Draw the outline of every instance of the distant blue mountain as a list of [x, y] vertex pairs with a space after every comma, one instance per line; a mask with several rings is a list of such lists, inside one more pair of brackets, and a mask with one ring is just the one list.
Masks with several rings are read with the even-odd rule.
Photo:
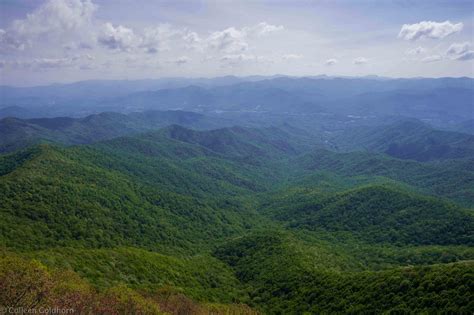
[[305, 77], [299, 78], [279, 76], [270, 78], [264, 77], [224, 77], [209, 79], [171, 79], [128, 81], [86, 81], [71, 84], [29, 88], [0, 87], [0, 117], [8, 117], [9, 109], [20, 107], [26, 109], [17, 115], [24, 117], [38, 117], [37, 113], [46, 116], [83, 116], [104, 111], [128, 112], [148, 110], [180, 110], [203, 112], [239, 112], [300, 115], [323, 113], [366, 117], [371, 116], [380, 117], [398, 115], [431, 121], [437, 125], [459, 123], [473, 118], [474, 88], [474, 80], [470, 78], [408, 79], [395, 79], [366, 77], [360, 78]]

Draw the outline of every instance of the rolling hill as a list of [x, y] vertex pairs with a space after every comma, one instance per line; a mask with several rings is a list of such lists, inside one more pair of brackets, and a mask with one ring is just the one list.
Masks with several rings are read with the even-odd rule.
[[[334, 264], [338, 263], [333, 259], [327, 268], [315, 267], [311, 264], [312, 257], [302, 254], [300, 245], [284, 235], [272, 233], [262, 233], [236, 239], [217, 249], [214, 255], [227, 263], [234, 269], [239, 280], [253, 288], [250, 294], [251, 302], [257, 305], [264, 301], [263, 310], [268, 313], [297, 314], [306, 312], [317, 313], [376, 313], [382, 310], [389, 312], [435, 312], [440, 311], [469, 312], [473, 307], [468, 287], [464, 285], [472, 279], [473, 262], [417, 267], [398, 268], [376, 272], [342, 272], [334, 270]], [[417, 292], [424, 292], [420, 296]]]
[[367, 150], [377, 152], [382, 152], [394, 157], [404, 159], [411, 159], [419, 161], [427, 161], [443, 159], [449, 159], [470, 158], [474, 156], [474, 136], [466, 134], [455, 132], [437, 130], [419, 121], [413, 120], [404, 120], [387, 126], [365, 127], [358, 127], [349, 129], [336, 136], [332, 141], [338, 149], [348, 151]]
[[[153, 113], [100, 115], [77, 119], [69, 118], [14, 121], [35, 136], [53, 135], [47, 140], [70, 145], [38, 144], [0, 156], [0, 285], [14, 281], [27, 288], [39, 288], [41, 305], [75, 305], [79, 309], [97, 312], [96, 304], [131, 313], [190, 312], [252, 314], [258, 312], [271, 314], [396, 311], [429, 312], [436, 310], [464, 312], [472, 309], [468, 286], [472, 274], [473, 188], [473, 163], [468, 159], [449, 159], [432, 162], [408, 161], [372, 152], [332, 152], [322, 148], [317, 138], [291, 126], [255, 128], [237, 126], [206, 130], [214, 122], [199, 114], [178, 112], [158, 113], [160, 130], [142, 130], [157, 127]], [[0, 289], [0, 304], [16, 292]], [[84, 135], [85, 144], [73, 144], [78, 134]], [[176, 123], [200, 128], [196, 131]], [[26, 296], [36, 297], [34, 289]]]
[[385, 155], [366, 152], [358, 152], [338, 153], [321, 149], [295, 157], [294, 164], [299, 166], [301, 175], [297, 180], [302, 186], [311, 186], [313, 182], [317, 182], [318, 178], [311, 175], [312, 171], [318, 175], [321, 171], [332, 173], [345, 179], [352, 178], [364, 183], [379, 179], [387, 179], [412, 186], [412, 189], [440, 197], [446, 197], [471, 207], [474, 201], [474, 186], [473, 161], [470, 159], [450, 160], [427, 163], [392, 158]]
[[333, 232], [349, 232], [367, 242], [423, 245], [434, 244], [444, 245], [455, 244], [472, 245], [474, 241], [473, 237], [474, 219], [472, 210], [463, 209], [434, 198], [429, 198], [389, 187], [372, 185], [332, 194], [314, 193], [299, 194], [295, 196], [290, 195], [288, 199], [280, 198], [277, 203], [263, 204], [263, 211], [282, 222], [288, 227], [312, 230], [325, 230]]
[[151, 111], [126, 114], [107, 112], [92, 115], [82, 118], [59, 117], [51, 118], [20, 119], [11, 117], [0, 120], [0, 132], [2, 136], [0, 140], [0, 152], [8, 152], [23, 148], [29, 145], [42, 142], [68, 145], [77, 144], [84, 144], [152, 130], [173, 124], [177, 124], [200, 129], [207, 129], [230, 125], [230, 121], [213, 119], [196, 113], [176, 111]]

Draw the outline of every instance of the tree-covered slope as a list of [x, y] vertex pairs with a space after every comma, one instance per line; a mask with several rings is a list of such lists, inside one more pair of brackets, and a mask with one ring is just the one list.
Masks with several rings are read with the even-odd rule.
[[151, 292], [167, 287], [171, 290], [182, 293], [191, 298], [202, 301], [230, 303], [234, 300], [245, 299], [245, 292], [230, 268], [220, 261], [206, 253], [189, 256], [179, 256], [165, 255], [155, 252], [142, 249], [129, 247], [111, 248], [93, 248], [93, 249], [65, 247], [30, 252], [21, 254], [25, 258], [33, 258], [43, 263], [51, 268], [62, 269], [72, 268], [79, 275], [101, 289], [126, 284], [132, 288], [145, 290]]
[[338, 193], [326, 194], [327, 193], [289, 195], [263, 205], [264, 212], [285, 223], [288, 227], [315, 231], [322, 230], [333, 232], [347, 232], [368, 242], [377, 243], [415, 244], [419, 245], [436, 244], [442, 245], [457, 244], [472, 245], [474, 241], [472, 237], [474, 230], [474, 218], [472, 210], [463, 209], [443, 201], [383, 186], [367, 186]]
[[[254, 315], [258, 313], [244, 304], [236, 302], [239, 298], [235, 285], [239, 285], [228, 268], [214, 258], [203, 260], [199, 258], [187, 261], [182, 261], [169, 257], [132, 249], [118, 249], [114, 251], [95, 250], [91, 251], [64, 249], [60, 251], [38, 254], [40, 260], [47, 260], [49, 264], [44, 264], [40, 261], [10, 252], [0, 251], [0, 305], [7, 311], [33, 309], [40, 310], [63, 310], [83, 314], [154, 314], [158, 315], [171, 314], [243, 314]], [[99, 274], [117, 283], [99, 288], [90, 279], [91, 274]], [[170, 284], [159, 287], [137, 287], [143, 279], [155, 280], [155, 285], [165, 282]], [[80, 272], [75, 272], [69, 268], [62, 268], [50, 263], [56, 259], [63, 265], [71, 263]], [[193, 294], [206, 292], [204, 300], [197, 298], [193, 299], [183, 293], [189, 293], [190, 289]], [[216, 303], [211, 300], [228, 300], [232, 297], [233, 301], [228, 303]], [[185, 283], [185, 291], [171, 284]], [[229, 290], [225, 292], [218, 290], [217, 285]], [[124, 283], [133, 283], [132, 288]], [[215, 269], [209, 268], [211, 262]], [[212, 290], [216, 295], [212, 297]], [[223, 287], [221, 281], [226, 283]]]
[[[43, 145], [37, 148], [22, 164], [18, 165], [0, 178], [1, 222], [1, 239], [3, 244], [10, 247], [25, 248], [40, 248], [69, 245], [93, 247], [107, 247], [121, 245], [145, 247], [163, 250], [168, 247], [185, 250], [198, 251], [197, 247], [206, 244], [206, 240], [226, 236], [247, 229], [260, 221], [257, 213], [237, 202], [225, 202], [211, 196], [207, 199], [197, 199], [190, 195], [157, 188], [143, 180], [139, 181], [112, 168], [105, 168], [93, 163], [99, 161], [107, 163], [106, 155], [97, 150], [76, 148], [70, 151]], [[226, 190], [226, 181], [209, 186], [213, 182], [211, 177], [193, 184], [197, 186], [208, 184], [208, 190], [218, 186], [222, 192]], [[96, 160], [87, 160], [92, 155]], [[135, 164], [127, 164], [131, 167]]]
[[[442, 312], [469, 313], [473, 308], [471, 286], [474, 270], [472, 262], [432, 266], [399, 268], [376, 272], [372, 271], [360, 272], [342, 272], [329, 268], [315, 267], [290, 239], [278, 234], [266, 233], [240, 238], [228, 243], [216, 250], [215, 255], [234, 269], [238, 279], [252, 288], [250, 295], [250, 304], [270, 314], [333, 313], [362, 313], [407, 312], [423, 313]], [[327, 263], [337, 263], [337, 259]]]
[[224, 119], [216, 120], [197, 113], [177, 111], [149, 111], [126, 114], [107, 112], [92, 115], [82, 118], [59, 117], [51, 118], [21, 119], [12, 117], [0, 119], [0, 152], [10, 152], [36, 143], [47, 142], [69, 145], [76, 144], [84, 144], [138, 133], [157, 129], [174, 124], [201, 129], [215, 128], [232, 124]]
[[[139, 246], [164, 250], [167, 246], [189, 250], [194, 246], [201, 246], [209, 239], [227, 237], [258, 226], [272, 224], [257, 211], [254, 193], [290, 186], [301, 179], [302, 170], [310, 175], [314, 166], [341, 175], [380, 175], [420, 186], [439, 173], [440, 169], [433, 165], [434, 176], [417, 164], [411, 166], [415, 174], [408, 174], [407, 162], [389, 159], [373, 160], [363, 156], [354, 164], [355, 160], [344, 155], [318, 151], [318, 155], [305, 155], [299, 164], [283, 157], [296, 154], [294, 150], [287, 150], [289, 143], [282, 146], [280, 142], [246, 129], [226, 129], [215, 131], [197, 132], [174, 126], [168, 129], [139, 136], [114, 139], [91, 146], [80, 146], [63, 149], [44, 145], [3, 157], [0, 195], [3, 221], [2, 242], [12, 247], [42, 248], [54, 245], [117, 246]], [[358, 233], [366, 237], [382, 226], [386, 227], [401, 220], [405, 225], [385, 239], [407, 243], [434, 244], [467, 244], [460, 237], [470, 231], [471, 222], [468, 215], [459, 217], [461, 211], [450, 205], [391, 190], [372, 188], [337, 196], [340, 200], [310, 220], [323, 220], [325, 230], [337, 230], [330, 221], [343, 223], [340, 210], [353, 207], [356, 201], [362, 203], [347, 219], [349, 224], [355, 218], [370, 220], [371, 224], [359, 226], [360, 231], [349, 228], [338, 229]], [[450, 230], [442, 240], [434, 240], [434, 235], [445, 230]], [[420, 234], [421, 239], [415, 240], [416, 233]], [[472, 189], [467, 181], [466, 190]], [[374, 240], [383, 236], [375, 234]], [[377, 215], [384, 221], [375, 220]], [[308, 226], [300, 220], [302, 226]]]
[[[9, 247], [42, 248], [57, 245], [85, 246], [89, 247], [136, 246], [164, 250], [168, 247], [178, 250], [196, 250], [210, 239], [226, 237], [266, 222], [255, 210], [237, 198], [258, 191], [263, 191], [271, 186], [272, 182], [281, 178], [280, 173], [271, 168], [272, 154], [269, 163], [254, 163], [259, 151], [272, 149], [271, 153], [286, 154], [287, 147], [281, 148], [279, 142], [251, 140], [254, 134], [241, 129], [226, 129], [201, 133], [174, 126], [165, 130], [134, 137], [120, 138], [88, 146], [62, 148], [46, 145], [39, 146], [2, 157], [2, 169], [0, 180], [0, 194], [2, 218], [1, 242]], [[192, 143], [195, 135], [209, 139], [209, 143]], [[178, 130], [182, 140], [175, 139], [177, 134], [170, 134]], [[222, 134], [228, 142], [222, 142]]]
[[331, 172], [343, 177], [382, 177], [410, 185], [424, 193], [450, 198], [470, 207], [474, 206], [474, 164], [472, 159], [450, 160], [427, 163], [423, 163], [398, 159], [368, 152], [359, 152], [337, 153], [326, 150], [319, 149], [297, 157], [293, 163], [302, 170], [299, 181], [310, 185], [311, 181], [304, 178], [311, 172]]
[[197, 131], [182, 127], [177, 125], [173, 125], [160, 132], [170, 138], [183, 142], [202, 146], [214, 152], [233, 157], [250, 157], [271, 160], [279, 157], [292, 156], [296, 155], [310, 149], [311, 145], [305, 139], [301, 139], [281, 129], [274, 127], [255, 129], [257, 128], [244, 128], [238, 126], [207, 131]]
[[332, 140], [339, 150], [366, 150], [385, 153], [391, 156], [403, 159], [409, 159], [421, 161], [426, 161], [442, 159], [449, 159], [470, 158], [474, 156], [474, 136], [457, 132], [436, 130], [425, 124], [419, 121], [413, 120], [403, 120], [387, 126], [363, 127], [351, 128], [342, 132]]
[[[86, 289], [90, 307], [109, 301], [116, 306], [129, 298], [130, 311], [142, 306], [159, 312], [169, 310], [172, 305], [194, 305], [193, 312], [207, 314], [219, 308], [224, 313], [253, 314], [254, 310], [240, 304], [249, 304], [263, 313], [278, 314], [408, 311], [417, 312], [465, 312], [471, 310], [468, 291], [473, 264], [460, 261], [472, 259], [472, 231], [473, 163], [467, 159], [427, 162], [407, 161], [369, 152], [335, 153], [315, 147], [305, 134], [300, 135], [290, 128], [266, 128], [258, 129], [237, 127], [196, 131], [172, 124], [164, 129], [82, 145], [63, 147], [44, 144], [0, 156], [0, 249], [0, 279], [21, 279], [21, 270], [7, 271], [13, 260], [24, 270], [45, 271], [44, 277], [25, 279], [42, 289], [43, 278], [51, 287], [44, 305], [57, 305], [57, 295], [50, 293], [65, 285], [50, 278], [58, 272], [73, 272], [71, 283]], [[176, 308], [169, 313], [192, 312]]]

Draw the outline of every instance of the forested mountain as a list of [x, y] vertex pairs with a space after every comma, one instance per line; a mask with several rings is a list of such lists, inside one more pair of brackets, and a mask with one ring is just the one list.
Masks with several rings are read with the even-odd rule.
[[112, 138], [156, 129], [173, 124], [178, 124], [199, 129], [207, 129], [230, 125], [231, 121], [223, 119], [213, 119], [197, 113], [176, 111], [148, 111], [125, 114], [110, 112], [95, 114], [82, 118], [59, 117], [49, 118], [21, 119], [12, 117], [0, 119], [0, 132], [2, 136], [0, 140], [0, 152], [7, 152], [22, 148], [35, 143], [56, 143], [65, 145], [84, 144]]
[[427, 120], [439, 126], [452, 128], [473, 116], [472, 103], [474, 95], [474, 80], [470, 78], [448, 78], [430, 79], [424, 78], [400, 79], [319, 77], [278, 77], [228, 77], [212, 79], [164, 79], [160, 81], [86, 81], [73, 84], [26, 88], [0, 87], [0, 117], [14, 116], [27, 118], [51, 116], [66, 116], [83, 117], [87, 115], [107, 111], [126, 112], [149, 110], [182, 110], [203, 112], [262, 113], [301, 115], [317, 114], [350, 116], [351, 120], [356, 120], [393, 115]]
[[[446, 122], [450, 120], [462, 121], [469, 112], [472, 116], [472, 100], [474, 96], [473, 80], [468, 78], [450, 79], [416, 79], [378, 80], [351, 78], [333, 78], [323, 79], [282, 77], [254, 82], [244, 82], [228, 86], [208, 87], [192, 86], [176, 89], [165, 89], [154, 91], [139, 92], [102, 102], [101, 105], [111, 108], [160, 109], [172, 109], [210, 111], [229, 111], [238, 112], [245, 111], [302, 114], [308, 114], [324, 112], [358, 116], [378, 116], [397, 115]], [[445, 110], [447, 104], [451, 104], [449, 111]]]
[[453, 244], [461, 244], [472, 245], [474, 239], [472, 239], [474, 223], [472, 213], [445, 202], [385, 186], [370, 185], [342, 192], [329, 194], [307, 192], [296, 195], [289, 195], [289, 199], [281, 198], [263, 206], [264, 211], [292, 228], [301, 228], [311, 230], [327, 230], [333, 232], [349, 232], [353, 235], [360, 237], [367, 242], [376, 243], [414, 244], [419, 245], [438, 244], [442, 245]]
[[428, 125], [416, 120], [403, 120], [386, 126], [366, 127], [357, 127], [348, 129], [336, 136], [331, 140], [339, 150], [350, 150], [354, 151], [363, 150], [382, 152], [397, 158], [424, 161], [443, 159], [469, 158], [474, 156], [474, 136], [457, 132], [443, 131], [434, 129]]
[[474, 206], [474, 139], [469, 128], [472, 115], [473, 80], [469, 78], [414, 79], [260, 76], [205, 79], [172, 79], [129, 81], [91, 81], [32, 88], [0, 87], [0, 252], [0, 306], [15, 300], [19, 306], [34, 302], [46, 307], [70, 306], [84, 313], [228, 314], [379, 313], [386, 312], [445, 313], [472, 313]]
[[[221, 200], [215, 196], [227, 197], [242, 196], [280, 186], [279, 181], [296, 181], [300, 172], [298, 163], [293, 164], [292, 157], [298, 152], [291, 144], [263, 137], [264, 132], [240, 128], [223, 129], [212, 131], [194, 131], [173, 125], [161, 131], [131, 138], [120, 138], [100, 143], [90, 147], [74, 147], [66, 149], [42, 145], [2, 157], [2, 206], [8, 215], [4, 220], [5, 232], [10, 224], [24, 227], [3, 235], [9, 247], [15, 242], [19, 246], [39, 248], [61, 242], [64, 246], [70, 243], [122, 245], [138, 245], [151, 244], [159, 238], [161, 244], [166, 244], [169, 237], [181, 239], [180, 247], [186, 247], [186, 243], [203, 239], [204, 235], [191, 237], [190, 230], [211, 233], [216, 228], [225, 235], [260, 220], [244, 220], [257, 215], [255, 211], [236, 201], [226, 205], [228, 212], [220, 212]], [[374, 187], [334, 196], [334, 200], [327, 196], [314, 204], [314, 209], [320, 209], [311, 220], [331, 230], [336, 228], [320, 216], [334, 208], [339, 212], [330, 215], [338, 215], [344, 208], [358, 203], [351, 197], [359, 198], [373, 208], [366, 208], [365, 203], [358, 209], [348, 211], [363, 220], [371, 220], [373, 227], [378, 229], [384, 224], [389, 225], [400, 219], [395, 211], [402, 211], [405, 225], [406, 232], [394, 231], [398, 235], [403, 235], [406, 242], [414, 241], [413, 232], [422, 238], [421, 244], [431, 244], [430, 238], [423, 240], [423, 233], [408, 225], [435, 220], [436, 215], [446, 215], [433, 221], [430, 233], [438, 234], [437, 230], [452, 219], [453, 226], [444, 228], [456, 234], [454, 244], [466, 242], [456, 238], [467, 234], [466, 229], [472, 225], [468, 215], [445, 204], [433, 202], [399, 192]], [[409, 184], [422, 186], [425, 182], [417, 183], [415, 175], [425, 178], [434, 170], [415, 165], [417, 172], [411, 180], [403, 178]], [[172, 233], [180, 233], [185, 225], [189, 239], [185, 240]], [[89, 228], [98, 224], [101, 228], [101, 234], [91, 234]], [[348, 217], [357, 227], [367, 229], [364, 225]], [[37, 225], [41, 225], [40, 232], [27, 233]], [[376, 213], [386, 221], [382, 222], [374, 221]], [[334, 218], [334, 223], [344, 224], [341, 218]], [[421, 209], [428, 209], [421, 216], [415, 215]], [[338, 170], [318, 164], [327, 171]], [[144, 216], [142, 224], [133, 221]], [[216, 222], [227, 222], [225, 229]], [[126, 226], [126, 232], [120, 233], [122, 224]], [[36, 191], [33, 199], [26, 196]], [[467, 185], [464, 190], [469, 191], [472, 186]], [[300, 213], [296, 217], [305, 222]], [[399, 169], [407, 170], [403, 163]], [[307, 226], [307, 222], [294, 224]], [[362, 211], [369, 211], [363, 218]], [[36, 241], [27, 241], [32, 236]], [[299, 211], [293, 203], [292, 209]], [[390, 171], [397, 172], [393, 166]]]
[[374, 0], [220, 0], [119, 0], [0, 0], [0, 314], [91, 315], [390, 315], [474, 315], [474, 0]]
[[[418, 189], [423, 192], [439, 196], [444, 196], [471, 205], [474, 199], [472, 188], [474, 180], [473, 159], [450, 160], [428, 163], [396, 159], [381, 155], [365, 152], [336, 153], [326, 150], [316, 150], [297, 157], [294, 163], [304, 170], [299, 180], [302, 185], [310, 185], [321, 178], [320, 172], [329, 172], [343, 177], [346, 185], [350, 183], [347, 178], [354, 178], [358, 182], [365, 182], [369, 179], [389, 179], [399, 184], [404, 183]], [[318, 171], [317, 175], [308, 174], [307, 171]], [[333, 181], [338, 178], [330, 177]]]
[[[460, 133], [437, 131], [418, 122], [396, 122], [413, 128], [411, 138], [394, 125], [360, 128], [347, 142], [352, 151], [361, 148], [360, 143], [368, 143], [373, 147], [362, 152], [332, 152], [322, 141], [325, 137], [286, 124], [261, 128], [236, 126], [213, 129], [218, 126], [232, 125], [235, 121], [218, 121], [216, 117], [184, 112], [146, 112], [129, 114], [106, 113], [83, 118], [21, 119], [9, 118], [2, 121], [4, 135], [19, 134], [18, 147], [27, 147], [0, 155], [0, 283], [34, 283], [38, 290], [29, 292], [19, 301], [38, 298], [43, 306], [64, 303], [89, 312], [101, 312], [98, 305], [105, 305], [120, 312], [220, 313], [253, 314], [257, 312], [273, 314], [398, 311], [427, 312], [470, 312], [473, 308], [469, 285], [473, 270], [474, 190], [474, 164], [469, 156], [430, 156], [431, 163], [390, 157], [383, 144], [389, 139], [404, 144], [432, 137], [448, 145], [469, 148], [469, 136]], [[0, 296], [2, 304], [14, 297], [17, 291], [5, 288]], [[374, 135], [371, 128], [387, 131]], [[25, 140], [48, 143], [29, 145]]]
[[19, 98], [34, 97], [41, 99], [90, 99], [105, 98], [113, 96], [126, 95], [134, 92], [172, 88], [185, 87], [191, 85], [204, 86], [218, 86], [236, 84], [247, 81], [251, 82], [265, 79], [269, 79], [272, 77], [258, 76], [237, 77], [235, 76], [222, 76], [224, 77], [206, 78], [169, 78], [141, 80], [93, 80], [83, 81], [66, 84], [59, 84], [31, 87], [20, 87], [0, 86], [0, 92], [2, 96], [2, 104]]
[[377, 313], [381, 310], [404, 313], [409, 312], [470, 312], [473, 306], [469, 289], [465, 284], [472, 279], [472, 266], [468, 263], [447, 264], [421, 267], [408, 267], [385, 270], [378, 272], [342, 272], [336, 269], [341, 257], [332, 258], [325, 267], [314, 267], [314, 261], [319, 262], [318, 255], [312, 256], [304, 253], [305, 249], [284, 236], [272, 234], [259, 234], [235, 240], [216, 250], [216, 256], [230, 265], [236, 273], [238, 279], [253, 288], [249, 298], [256, 303], [264, 302], [263, 310], [269, 313], [282, 314], [297, 314], [306, 312], [317, 313]]

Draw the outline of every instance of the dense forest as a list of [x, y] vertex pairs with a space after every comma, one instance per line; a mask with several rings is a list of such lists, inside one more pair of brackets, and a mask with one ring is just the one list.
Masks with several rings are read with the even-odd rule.
[[[386, 314], [422, 313], [472, 314], [474, 310], [474, 139], [468, 128], [430, 124], [415, 115], [389, 116], [395, 101], [382, 92], [372, 101], [387, 100], [380, 117], [355, 120], [339, 113], [350, 95], [356, 95], [358, 114], [370, 111], [369, 95], [355, 93], [378, 87], [409, 88], [410, 82], [344, 80], [344, 102], [333, 108], [333, 115], [321, 115], [321, 108], [309, 102], [314, 87], [329, 99], [337, 93], [333, 85], [344, 79], [329, 81], [283, 78], [208, 88], [194, 86], [118, 95], [101, 104], [118, 106], [132, 99], [148, 108], [155, 101], [161, 106], [142, 112], [108, 112], [72, 117], [10, 117], [0, 120], [0, 307], [16, 309], [49, 308], [73, 309], [80, 314]], [[470, 92], [468, 79], [448, 80], [416, 80], [413, 94], [453, 85]], [[167, 110], [166, 104], [185, 100], [190, 107], [206, 100], [210, 111], [192, 112]], [[248, 112], [251, 97], [257, 97], [268, 112]], [[462, 99], [449, 118], [459, 121], [467, 101]], [[294, 101], [303, 115], [283, 111]], [[18, 100], [11, 90], [5, 99]], [[276, 94], [282, 101], [272, 109]], [[230, 110], [216, 115], [215, 108]], [[295, 100], [294, 93], [303, 95]], [[233, 100], [224, 106], [223, 100]]]

